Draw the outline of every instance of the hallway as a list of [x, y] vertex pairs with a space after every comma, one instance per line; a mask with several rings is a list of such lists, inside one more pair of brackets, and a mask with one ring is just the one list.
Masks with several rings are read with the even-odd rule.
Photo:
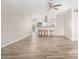
[[55, 36], [53, 37], [29, 37], [14, 43], [6, 47], [2, 48], [2, 59], [77, 59], [77, 44], [76, 46], [77, 42], [71, 42], [71, 40], [69, 40], [66, 38], [62, 36]]

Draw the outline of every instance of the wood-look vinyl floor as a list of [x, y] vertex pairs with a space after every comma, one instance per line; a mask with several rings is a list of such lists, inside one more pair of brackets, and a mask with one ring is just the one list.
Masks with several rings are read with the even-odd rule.
[[8, 46], [1, 49], [1, 58], [4, 59], [77, 59], [77, 42], [73, 43], [72, 41], [67, 39], [67, 38], [60, 36], [56, 36], [52, 37], [29, 37], [14, 43]]

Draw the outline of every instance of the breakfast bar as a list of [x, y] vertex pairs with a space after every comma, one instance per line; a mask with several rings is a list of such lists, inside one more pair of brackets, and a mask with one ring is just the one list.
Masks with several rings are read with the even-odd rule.
[[51, 36], [51, 38], [54, 34], [54, 27], [50, 26], [41, 26], [43, 27], [38, 27], [38, 36], [41, 37], [46, 37]]

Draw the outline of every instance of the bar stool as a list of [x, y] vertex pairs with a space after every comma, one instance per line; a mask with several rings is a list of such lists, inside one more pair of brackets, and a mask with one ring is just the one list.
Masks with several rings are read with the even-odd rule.
[[44, 30], [41, 30], [41, 35], [43, 38], [44, 34]]
[[38, 30], [38, 36], [41, 37], [42, 35], [42, 30]]
[[48, 37], [48, 30], [45, 30], [45, 37]]
[[42, 38], [42, 32], [44, 31], [40, 30], [40, 35]]
[[52, 37], [52, 32], [53, 34], [54, 30], [50, 30], [50, 37]]
[[45, 38], [45, 30], [43, 30], [43, 35]]

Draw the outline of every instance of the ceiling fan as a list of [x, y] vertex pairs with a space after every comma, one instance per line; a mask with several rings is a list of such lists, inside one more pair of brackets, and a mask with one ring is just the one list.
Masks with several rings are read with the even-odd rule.
[[52, 9], [59, 10], [57, 7], [62, 6], [61, 4], [53, 4], [55, 3], [54, 0], [48, 0], [48, 8], [49, 6], [48, 10]]

